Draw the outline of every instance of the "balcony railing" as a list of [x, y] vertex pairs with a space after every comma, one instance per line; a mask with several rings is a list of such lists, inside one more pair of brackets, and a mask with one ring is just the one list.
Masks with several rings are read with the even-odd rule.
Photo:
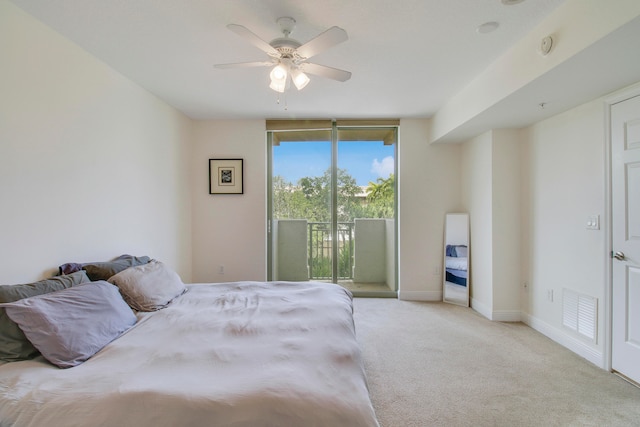
[[[332, 255], [333, 241], [331, 231], [331, 224], [327, 222], [308, 222], [308, 243], [309, 247], [308, 254], [309, 257], [308, 264], [310, 268], [310, 280], [331, 280], [332, 276], [332, 267], [331, 259]], [[343, 280], [353, 279], [354, 243], [354, 222], [338, 222], [338, 230], [337, 234], [338, 242], [338, 279]]]

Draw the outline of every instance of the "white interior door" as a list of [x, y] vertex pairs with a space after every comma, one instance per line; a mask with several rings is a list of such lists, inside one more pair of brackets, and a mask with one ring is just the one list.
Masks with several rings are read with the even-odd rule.
[[612, 181], [612, 241], [614, 256], [612, 270], [613, 275], [612, 322], [612, 369], [640, 384], [640, 95], [616, 104], [611, 107]]

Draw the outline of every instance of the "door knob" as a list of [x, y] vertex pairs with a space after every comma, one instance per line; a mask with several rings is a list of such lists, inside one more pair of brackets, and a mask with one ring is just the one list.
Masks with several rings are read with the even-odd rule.
[[619, 260], [623, 260], [625, 259], [625, 255], [624, 253], [620, 251], [616, 251], [613, 256], [615, 259]]

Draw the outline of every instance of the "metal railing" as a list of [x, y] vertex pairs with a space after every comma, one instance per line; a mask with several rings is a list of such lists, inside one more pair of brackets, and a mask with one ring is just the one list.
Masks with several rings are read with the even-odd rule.
[[[331, 224], [327, 222], [308, 222], [308, 242], [309, 248], [308, 253], [309, 259], [308, 264], [310, 268], [310, 279], [332, 280], [332, 265], [331, 261], [332, 255], [333, 241], [331, 231]], [[354, 232], [354, 222], [338, 222], [338, 230], [337, 234], [338, 242], [338, 279], [345, 280], [353, 278]]]

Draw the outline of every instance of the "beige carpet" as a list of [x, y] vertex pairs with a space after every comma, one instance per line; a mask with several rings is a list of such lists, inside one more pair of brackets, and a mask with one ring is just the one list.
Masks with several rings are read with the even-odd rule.
[[355, 298], [354, 303], [356, 330], [362, 349], [371, 397], [382, 427], [443, 426], [640, 426], [640, 389], [597, 367], [523, 324], [491, 322], [470, 309], [442, 303], [423, 303], [380, 298]]

